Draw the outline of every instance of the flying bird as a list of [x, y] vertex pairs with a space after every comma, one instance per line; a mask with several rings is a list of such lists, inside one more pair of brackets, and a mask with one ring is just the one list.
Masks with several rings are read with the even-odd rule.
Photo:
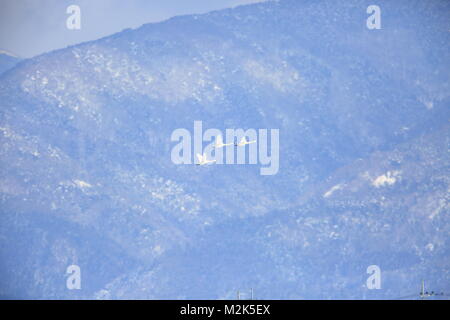
[[235, 146], [244, 146], [248, 144], [254, 143], [257, 141], [255, 140], [249, 141], [248, 142], [244, 136], [238, 144], [235, 143]]
[[206, 154], [200, 155], [202, 154], [197, 154], [198, 161], [200, 161], [195, 165], [205, 165], [207, 164], [216, 162], [216, 160], [208, 160], [206, 156]]
[[225, 144], [223, 143], [222, 136], [218, 135], [220, 136], [217, 136], [216, 141], [214, 147], [216, 148], [220, 148], [230, 145], [234, 144], [233, 143], [229, 143]]

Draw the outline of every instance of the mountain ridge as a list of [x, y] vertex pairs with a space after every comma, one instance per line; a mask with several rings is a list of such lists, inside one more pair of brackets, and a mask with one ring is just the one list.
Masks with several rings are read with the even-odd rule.
[[[444, 20], [440, 9], [449, 7], [444, 1], [404, 6], [405, 2], [391, 3], [381, 0], [383, 29], [370, 31], [365, 28], [367, 0], [341, 3], [281, 1], [254, 4], [205, 14], [177, 17], [31, 58], [0, 76], [1, 186], [2, 238], [16, 239], [29, 233], [26, 239], [35, 246], [33, 253], [22, 243], [8, 243], [0, 250], [6, 277], [1, 276], [0, 295], [33, 298], [233, 298], [235, 290], [253, 287], [258, 298], [392, 298], [414, 289], [425, 276], [435, 287], [449, 281], [448, 250], [448, 161], [444, 148], [448, 143], [449, 75], [444, 66], [450, 61]], [[194, 120], [202, 120], [205, 128], [257, 128], [280, 129], [280, 170], [275, 176], [259, 176], [259, 166], [247, 165], [197, 167], [170, 162], [171, 132], [181, 127], [192, 131]], [[87, 273], [81, 292], [64, 288], [66, 266], [77, 263]], [[385, 290], [367, 290], [367, 266], [377, 264], [386, 271]], [[417, 21], [429, 23], [422, 29]], [[105, 260], [98, 266], [97, 255]]]

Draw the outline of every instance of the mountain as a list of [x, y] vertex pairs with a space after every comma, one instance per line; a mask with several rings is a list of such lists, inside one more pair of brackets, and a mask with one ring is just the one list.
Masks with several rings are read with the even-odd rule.
[[21, 59], [18, 57], [6, 51], [2, 50], [0, 50], [0, 74], [10, 69], [16, 65]]
[[[449, 238], [449, 113], [450, 97], [448, 1], [380, 1], [382, 29], [368, 30], [366, 8], [373, 3], [360, 0], [331, 2], [280, 0], [244, 6], [197, 15], [181, 16], [30, 58], [0, 76], [1, 196], [0, 296], [7, 298], [48, 299], [229, 299], [252, 288], [256, 299], [334, 299], [393, 298], [419, 292], [421, 278], [434, 290], [450, 291]], [[192, 132], [196, 119], [206, 128], [280, 129], [279, 173], [261, 176], [260, 165], [178, 165], [171, 162], [172, 132], [182, 127]], [[73, 263], [81, 268], [81, 290], [66, 289], [66, 268]], [[381, 290], [366, 288], [367, 268], [376, 264], [381, 270]]]

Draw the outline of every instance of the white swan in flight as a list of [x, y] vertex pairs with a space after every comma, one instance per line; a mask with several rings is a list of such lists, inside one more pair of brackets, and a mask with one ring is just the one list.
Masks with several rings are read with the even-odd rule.
[[244, 146], [248, 144], [255, 143], [256, 141], [257, 140], [247, 141], [245, 135], [238, 144], [235, 144], [235, 146]]
[[223, 143], [222, 136], [218, 135], [220, 136], [217, 136], [216, 141], [214, 147], [216, 148], [220, 148], [230, 145], [234, 144], [233, 143], [229, 143], [225, 144]]
[[203, 155], [199, 154], [197, 154], [198, 162], [196, 165], [205, 165], [207, 164], [216, 162], [216, 160], [207, 160], [206, 154], [204, 153]]

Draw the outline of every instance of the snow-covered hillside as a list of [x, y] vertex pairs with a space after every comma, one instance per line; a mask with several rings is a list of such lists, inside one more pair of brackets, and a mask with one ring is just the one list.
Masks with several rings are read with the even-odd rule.
[[[307, 1], [279, 0], [197, 15], [177, 17], [28, 59], [0, 77], [0, 296], [6, 298], [171, 298], [235, 298], [236, 291], [252, 288], [257, 299], [340, 298], [392, 298], [419, 291], [421, 278], [436, 290], [450, 290], [449, 144], [450, 66], [449, 2], [445, 1], [376, 1], [382, 9], [382, 30], [366, 29], [368, 1]], [[280, 130], [280, 170], [275, 176], [261, 176], [256, 165], [176, 165], [171, 162], [171, 132], [178, 128], [192, 129], [195, 120], [201, 120], [205, 128], [263, 128]], [[82, 269], [82, 290], [66, 289], [66, 268], [73, 263]], [[368, 265], [379, 265], [382, 271], [382, 290], [367, 290]]]

